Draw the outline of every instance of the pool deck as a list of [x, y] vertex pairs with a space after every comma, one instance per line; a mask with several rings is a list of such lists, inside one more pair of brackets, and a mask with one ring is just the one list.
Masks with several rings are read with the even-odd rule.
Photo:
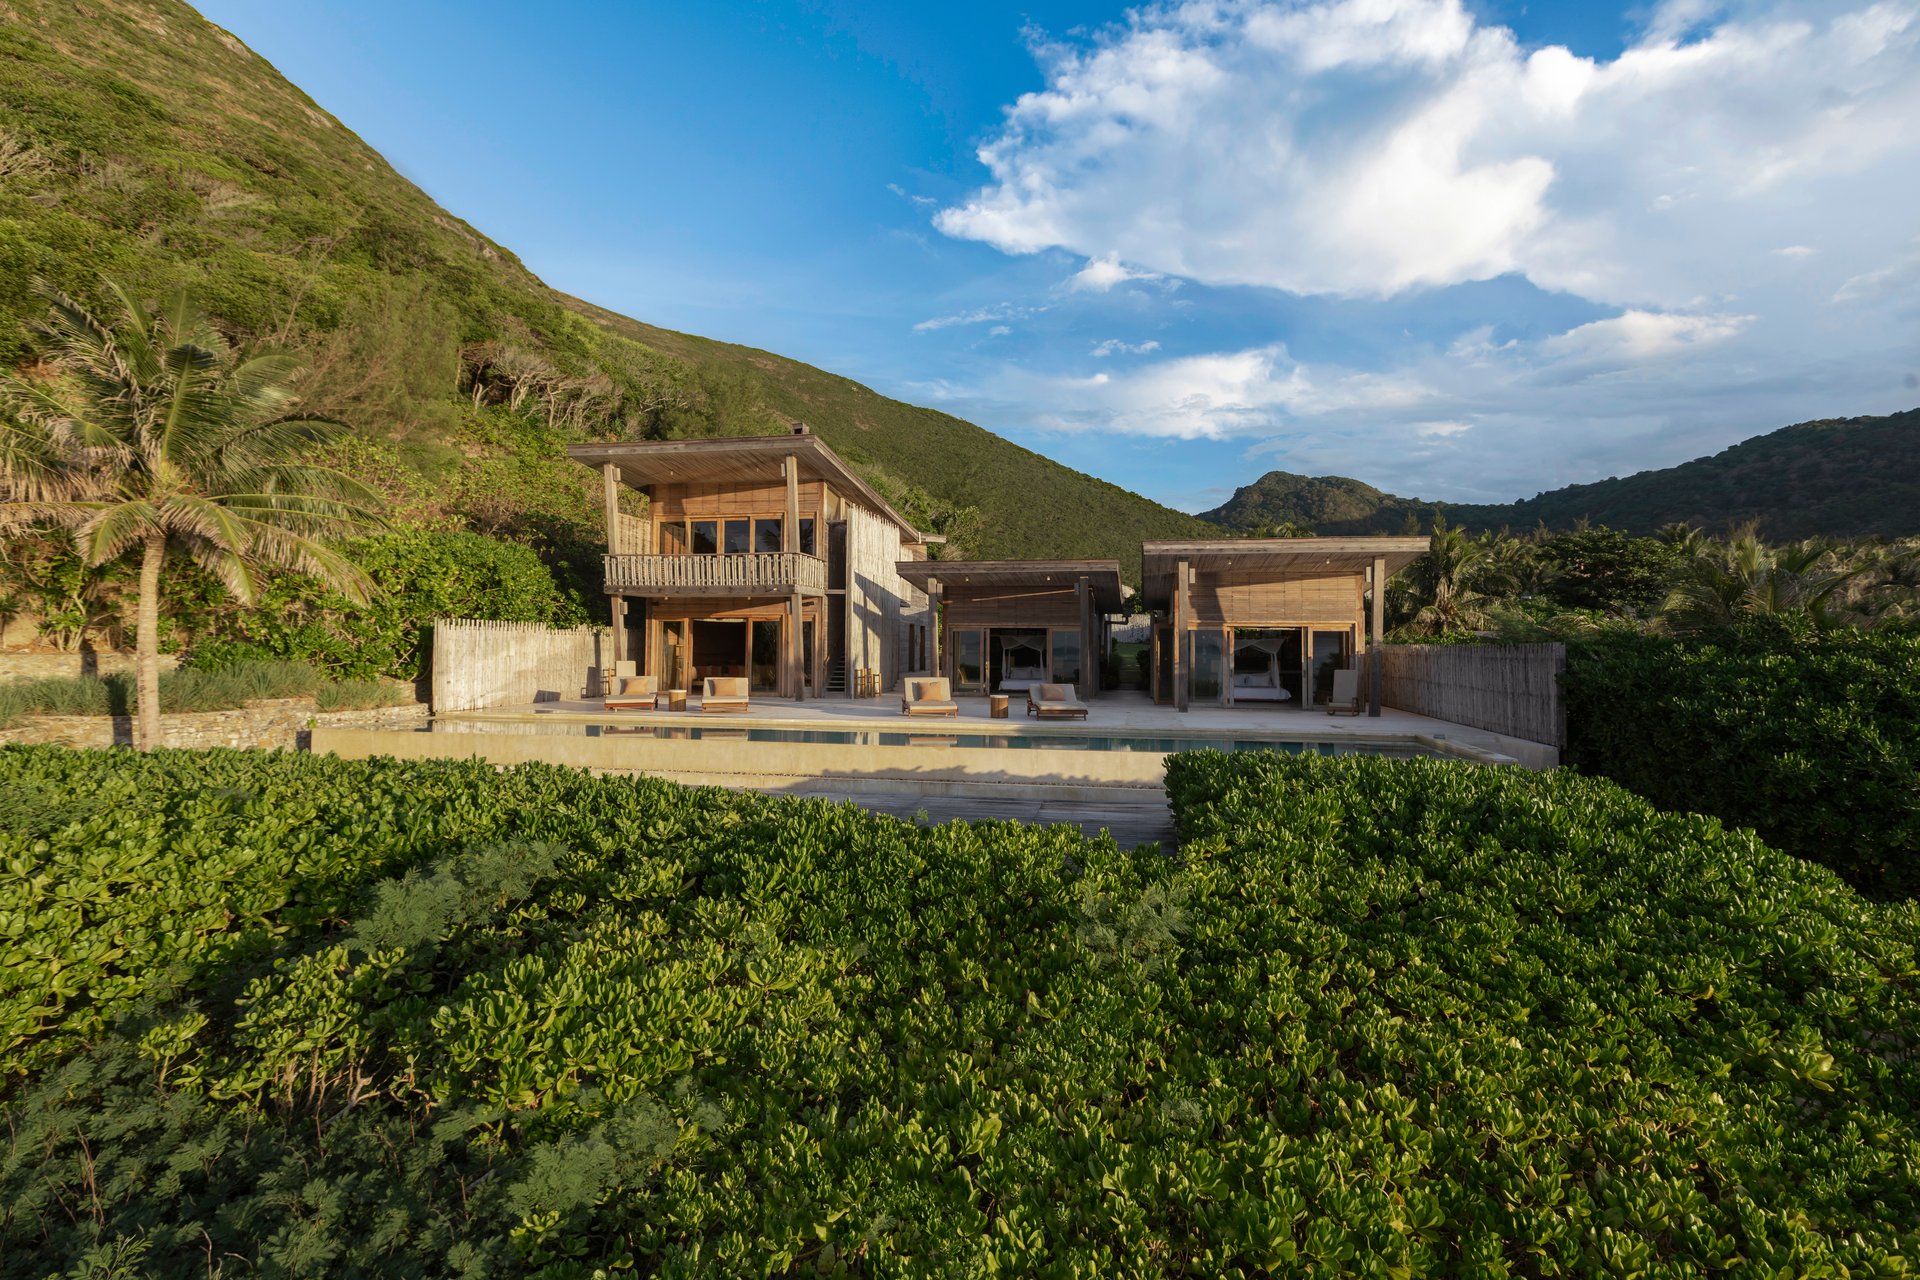
[[1036, 720], [1025, 715], [1023, 703], [1016, 694], [1007, 720], [991, 719], [987, 698], [959, 698], [957, 718], [906, 717], [900, 713], [898, 694], [866, 699], [830, 698], [803, 702], [756, 696], [748, 713], [707, 714], [698, 710], [698, 697], [691, 699], [688, 712], [606, 712], [596, 699], [559, 699], [486, 710], [442, 714], [440, 721], [524, 722], [552, 717], [564, 721], [838, 729], [929, 733], [952, 732], [1031, 736], [1115, 733], [1162, 737], [1257, 738], [1338, 743], [1388, 742], [1427, 747], [1444, 744], [1461, 754], [1540, 769], [1559, 763], [1552, 747], [1387, 707], [1379, 717], [1341, 715], [1269, 705], [1195, 707], [1186, 712], [1155, 704], [1139, 692], [1117, 691], [1090, 701], [1087, 720]]

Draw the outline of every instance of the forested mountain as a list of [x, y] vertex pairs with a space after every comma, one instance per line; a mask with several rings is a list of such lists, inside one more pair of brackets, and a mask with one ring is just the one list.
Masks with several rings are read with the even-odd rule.
[[1426, 527], [1438, 511], [1452, 523], [1472, 529], [1568, 528], [1583, 519], [1636, 533], [1648, 533], [1679, 520], [1712, 531], [1757, 520], [1761, 536], [1777, 542], [1811, 537], [1906, 536], [1920, 533], [1920, 409], [1886, 416], [1814, 421], [1786, 427], [1679, 466], [1555, 490], [1509, 504], [1455, 504], [1398, 497], [1345, 477], [1309, 477], [1276, 470], [1239, 489], [1231, 500], [1201, 518], [1242, 530], [1293, 522], [1323, 534], [1390, 532]]
[[353, 422], [365, 438], [346, 465], [381, 483], [404, 514], [531, 542], [556, 557], [587, 555], [599, 540], [587, 476], [560, 453], [569, 440], [750, 434], [777, 431], [799, 418], [859, 466], [912, 517], [972, 554], [1137, 557], [1140, 538], [1206, 533], [1201, 521], [1057, 464], [959, 419], [892, 401], [850, 381], [778, 356], [652, 328], [556, 293], [511, 254], [437, 204], [240, 41], [176, 0], [0, 0], [0, 359], [19, 363], [34, 351], [29, 323], [45, 310], [30, 286], [39, 277], [98, 306], [107, 276], [150, 298], [183, 283], [243, 342], [295, 347], [312, 360], [308, 406]]

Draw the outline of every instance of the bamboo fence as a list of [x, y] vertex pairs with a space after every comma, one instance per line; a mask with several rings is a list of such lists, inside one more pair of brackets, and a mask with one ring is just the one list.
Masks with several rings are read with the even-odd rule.
[[1556, 643], [1509, 645], [1389, 645], [1382, 647], [1383, 705], [1565, 749], [1565, 713], [1560, 681], [1566, 665], [1565, 645]]

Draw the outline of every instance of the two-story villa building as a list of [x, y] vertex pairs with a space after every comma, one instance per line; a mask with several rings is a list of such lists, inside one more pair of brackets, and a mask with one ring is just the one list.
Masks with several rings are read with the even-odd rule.
[[[668, 688], [692, 688], [705, 676], [748, 676], [755, 691], [790, 698], [853, 695], [856, 673], [870, 670], [889, 689], [903, 675], [930, 670], [932, 637], [928, 596], [896, 572], [898, 562], [925, 559], [928, 540], [823, 443], [800, 426], [792, 435], [568, 446], [569, 456], [601, 473], [608, 541], [604, 573], [617, 653]], [[645, 516], [630, 512], [629, 490], [646, 495]]]

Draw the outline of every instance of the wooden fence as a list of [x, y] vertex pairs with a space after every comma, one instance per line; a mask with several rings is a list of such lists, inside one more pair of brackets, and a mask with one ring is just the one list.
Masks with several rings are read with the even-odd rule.
[[447, 619], [434, 623], [431, 676], [431, 708], [437, 713], [577, 698], [600, 693], [599, 673], [611, 663], [611, 630], [587, 626], [559, 631], [535, 624]]
[[1567, 664], [1564, 644], [1552, 643], [1512, 645], [1389, 645], [1382, 647], [1383, 705], [1564, 749], [1566, 743], [1564, 706], [1559, 679]]

